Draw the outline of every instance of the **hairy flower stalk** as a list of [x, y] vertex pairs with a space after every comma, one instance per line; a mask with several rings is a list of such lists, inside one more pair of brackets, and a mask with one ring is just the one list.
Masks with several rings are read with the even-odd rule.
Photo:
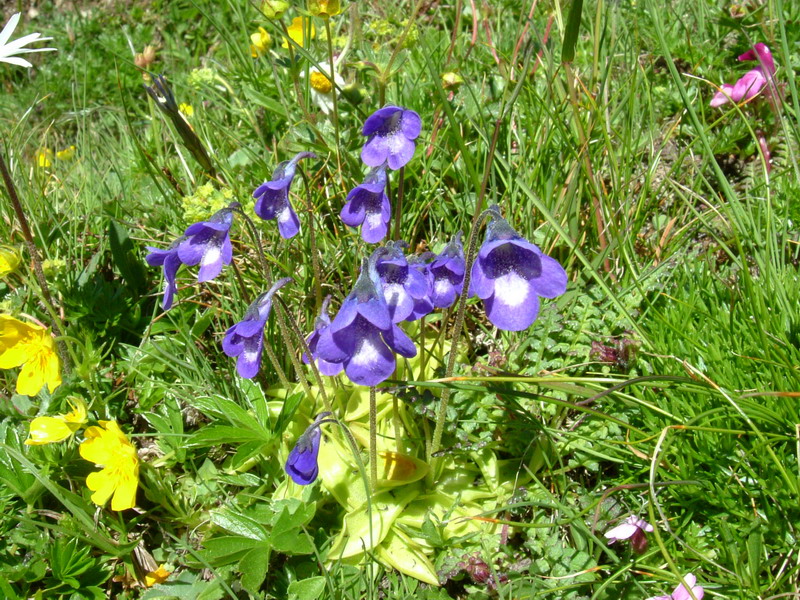
[[[487, 316], [491, 323], [500, 329], [508, 331], [521, 331], [530, 327], [538, 315], [540, 302], [538, 297], [553, 298], [565, 293], [568, 278], [564, 269], [556, 260], [542, 253], [540, 249], [517, 233], [502, 216], [496, 204], [483, 213], [491, 219], [487, 227], [485, 240], [479, 252], [475, 256], [476, 228], [471, 231], [467, 267], [464, 284], [470, 292], [461, 295], [454, 338], [448, 365], [447, 377], [452, 375], [457, 337], [463, 322], [463, 309], [467, 295], [475, 295], [483, 301]], [[449, 399], [447, 388], [443, 393], [431, 453], [436, 452], [440, 443], [444, 418], [445, 399]]]
[[[452, 387], [443, 388], [432, 441], [427, 453], [427, 460], [431, 464], [430, 477], [435, 479], [439, 462], [434, 456], [440, 448], [447, 408]], [[491, 216], [491, 212], [487, 210], [475, 216], [468, 240], [467, 252], [465, 258], [465, 270], [462, 288], [469, 289], [470, 279], [470, 274], [477, 246], [477, 233], [485, 220]], [[455, 367], [457, 348], [464, 322], [464, 316], [468, 294], [461, 293], [459, 300], [454, 326], [450, 352], [444, 377], [451, 377]]]
[[376, 390], [375, 386], [371, 386], [369, 394], [369, 424], [370, 446], [369, 450], [370, 454], [369, 465], [370, 463], [370, 476], [371, 488], [374, 494], [377, 489], [377, 415]]

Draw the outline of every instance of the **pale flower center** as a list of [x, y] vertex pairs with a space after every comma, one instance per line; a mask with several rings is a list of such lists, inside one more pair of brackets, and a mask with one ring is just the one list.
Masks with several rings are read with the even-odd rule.
[[332, 88], [332, 82], [324, 75], [317, 71], [312, 71], [310, 74], [310, 84], [313, 89], [323, 94], [327, 94], [331, 92]]

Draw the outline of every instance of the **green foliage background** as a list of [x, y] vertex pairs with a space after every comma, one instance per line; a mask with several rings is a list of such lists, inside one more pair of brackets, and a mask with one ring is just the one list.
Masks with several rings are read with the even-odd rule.
[[[0, 144], [32, 225], [67, 332], [75, 369], [58, 390], [32, 399], [13, 394], [16, 371], [0, 372], [0, 591], [6, 598], [500, 598], [638, 599], [671, 592], [683, 574], [694, 572], [710, 598], [785, 598], [798, 592], [800, 326], [798, 264], [798, 94], [795, 80], [800, 6], [778, 0], [723, 2], [586, 1], [578, 22], [570, 2], [354, 2], [330, 22], [333, 49], [349, 49], [341, 71], [349, 87], [339, 98], [337, 120], [325, 119], [311, 99], [306, 69], [327, 59], [324, 22], [315, 20], [317, 37], [292, 60], [279, 41], [300, 5], [271, 22], [250, 2], [43, 2], [18, 34], [41, 30], [59, 51], [36, 56], [32, 71], [0, 65]], [[314, 276], [308, 235], [282, 241], [272, 223], [258, 223], [273, 276], [295, 278], [281, 296], [305, 332], [311, 329], [321, 293], [342, 301], [368, 248], [337, 219], [348, 190], [362, 180], [360, 124], [382, 101], [418, 110], [424, 129], [405, 174], [401, 235], [415, 249], [440, 249], [454, 232], [468, 229], [485, 180], [485, 203], [498, 203], [516, 229], [562, 263], [571, 277], [567, 294], [544, 305], [538, 321], [525, 333], [502, 333], [491, 327], [474, 301], [469, 306], [456, 382], [441, 382], [447, 314], [429, 319], [430, 373], [408, 364], [393, 386], [408, 421], [432, 420], [443, 385], [454, 388], [444, 454], [462, 469], [448, 490], [476, 527], [456, 536], [432, 509], [415, 521], [401, 519], [391, 535], [415, 537], [436, 571], [442, 587], [422, 583], [370, 555], [348, 561], [335, 554], [344, 510], [323, 485], [287, 492], [282, 460], [312, 415], [313, 402], [299, 388], [283, 389], [267, 360], [255, 382], [242, 381], [220, 347], [221, 336], [248, 304], [232, 270], [202, 287], [181, 270], [179, 301], [166, 316], [160, 312], [160, 271], [145, 265], [146, 244], [164, 247], [205, 211], [232, 198], [252, 207], [251, 191], [297, 150], [315, 151], [292, 195], [306, 231], [314, 219], [322, 278]], [[117, 514], [91, 505], [76, 441], [35, 448], [23, 446], [31, 417], [66, 412], [69, 395], [83, 396], [98, 419], [117, 419], [139, 447], [143, 463], [138, 510]], [[132, 56], [148, 43], [158, 47], [151, 73], [165, 73], [178, 101], [193, 105], [191, 124], [225, 183], [209, 181], [172, 126], [148, 98]], [[779, 101], [708, 107], [717, 84], [734, 81], [753, 66], [734, 60], [756, 42], [767, 42], [776, 58]], [[33, 273], [26, 267], [0, 282], [0, 308], [48, 320]], [[608, 547], [602, 533], [633, 512], [657, 526], [646, 553], [636, 557], [624, 543]], [[252, 297], [266, 285], [253, 242], [242, 227], [234, 235], [236, 266]], [[165, 583], [146, 590], [135, 582], [147, 553], [176, 572]], [[6, 195], [1, 196], [0, 240], [20, 246], [23, 241]], [[252, 59], [248, 37], [260, 25], [274, 38], [269, 55]], [[36, 151], [76, 146], [75, 158], [37, 167]], [[266, 332], [287, 374], [293, 370], [276, 326]], [[562, 45], [571, 20], [577, 27], [573, 61], [562, 62]], [[771, 172], [758, 150], [757, 131], [764, 131], [772, 152]], [[451, 71], [464, 79], [458, 88], [443, 88], [441, 76]], [[468, 499], [472, 488], [491, 491], [490, 498]], [[413, 484], [432, 507], [431, 488]], [[380, 74], [395, 53], [392, 72], [381, 82]]]

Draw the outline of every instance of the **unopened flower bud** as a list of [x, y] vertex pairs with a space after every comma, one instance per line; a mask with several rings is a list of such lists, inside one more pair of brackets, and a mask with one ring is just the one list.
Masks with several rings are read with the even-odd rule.
[[442, 85], [444, 89], [449, 90], [457, 90], [464, 82], [463, 77], [458, 74], [454, 72], [448, 72], [441, 75]]
[[261, 12], [269, 19], [279, 19], [289, 7], [289, 3], [285, 0], [264, 0], [261, 5]]

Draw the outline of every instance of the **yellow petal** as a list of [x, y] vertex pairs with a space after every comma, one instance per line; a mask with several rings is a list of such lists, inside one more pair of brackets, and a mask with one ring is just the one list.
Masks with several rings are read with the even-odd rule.
[[[287, 28], [287, 32], [290, 38], [297, 44], [302, 47], [305, 47], [305, 41], [306, 20], [302, 17], [295, 17], [293, 20], [291, 25]], [[316, 32], [313, 22], [311, 25], [311, 39], [315, 38]], [[289, 43], [285, 38], [282, 44], [282, 48], [289, 48]]]
[[159, 565], [155, 571], [148, 572], [145, 576], [145, 585], [148, 587], [154, 586], [152, 585], [163, 583], [171, 574], [171, 572], [166, 570], [163, 565]]
[[117, 486], [112, 500], [111, 509], [115, 511], [120, 511], [129, 509], [134, 507], [136, 503], [136, 493], [138, 485], [138, 468], [136, 475], [132, 474], [127, 474], [119, 478], [117, 482]]
[[111, 509], [119, 511], [135, 507], [139, 471], [138, 458], [135, 447], [130, 443], [115, 421], [100, 421], [102, 428], [94, 426], [86, 429], [85, 434], [86, 439], [78, 449], [83, 458], [104, 467], [101, 471], [89, 474], [86, 481], [88, 488], [95, 492], [92, 496], [92, 501], [99, 505], [104, 505], [113, 494]]
[[[46, 383], [51, 393], [62, 383], [58, 358], [53, 349], [41, 344], [36, 347], [37, 352], [28, 358], [22, 367], [17, 380], [17, 393], [32, 396], [36, 396]], [[52, 338], [46, 337], [52, 345]]]
[[73, 396], [68, 399], [72, 411], [64, 415], [61, 415], [66, 422], [82, 425], [87, 422], [87, 408], [86, 404], [81, 397]]
[[37, 361], [33, 360], [25, 363], [22, 367], [18, 376], [16, 386], [16, 392], [23, 395], [36, 396], [45, 384], [47, 383], [46, 374], [38, 365]]
[[19, 251], [15, 247], [4, 245], [0, 247], [0, 278], [4, 277], [16, 270], [21, 262], [21, 256]]
[[107, 438], [104, 433], [104, 430], [96, 426], [88, 427], [84, 432], [84, 436], [86, 440], [80, 444], [79, 451], [82, 458], [97, 465], [104, 465], [110, 460], [112, 451]]
[[35, 156], [37, 164], [40, 167], [46, 168], [51, 166], [51, 160], [53, 156], [52, 150], [47, 148], [43, 148], [37, 152]]
[[19, 343], [0, 352], [0, 369], [8, 369], [20, 366], [26, 362], [30, 357], [31, 351], [27, 344]]
[[93, 492], [91, 499], [94, 503], [100, 506], [104, 505], [114, 492], [116, 484], [116, 479], [110, 476], [107, 469], [95, 472], [89, 474], [86, 481], [87, 487]]
[[76, 148], [73, 144], [67, 148], [56, 152], [56, 157], [60, 160], [71, 160], [74, 156]]
[[79, 425], [66, 423], [62, 418], [45, 416], [35, 418], [30, 425], [29, 437], [25, 442], [26, 445], [41, 445], [63, 441], [73, 434], [79, 427]]

